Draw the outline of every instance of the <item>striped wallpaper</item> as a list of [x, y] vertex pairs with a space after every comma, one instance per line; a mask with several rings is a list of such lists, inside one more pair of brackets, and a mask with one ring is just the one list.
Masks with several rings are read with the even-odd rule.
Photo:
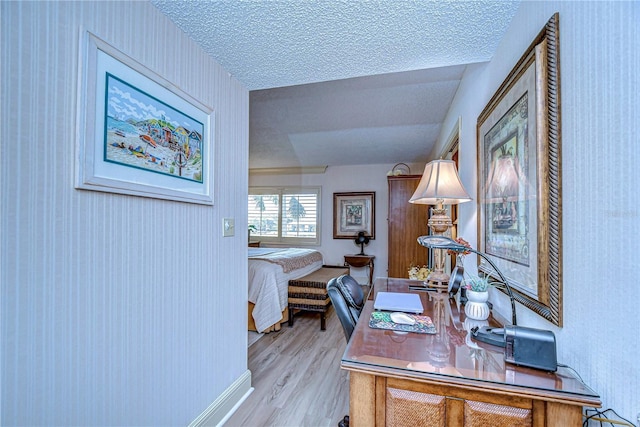
[[[494, 57], [488, 64], [468, 66], [446, 120], [443, 134], [461, 117], [460, 175], [463, 183], [475, 199], [476, 125], [478, 115], [536, 35], [555, 12], [559, 12], [562, 146], [562, 186], [563, 328], [557, 328], [522, 306], [517, 307], [519, 325], [555, 331], [557, 341], [558, 361], [576, 369], [587, 384], [600, 394], [604, 408], [611, 408], [635, 423], [640, 409], [640, 371], [637, 360], [640, 349], [640, 313], [636, 302], [638, 267], [640, 263], [640, 148], [636, 128], [640, 120], [640, 25], [640, 2], [580, 1], [523, 1]], [[476, 204], [460, 204], [459, 233], [476, 243]], [[509, 301], [499, 292], [492, 295], [493, 308], [510, 315]]]
[[[246, 237], [241, 226], [235, 237], [222, 238], [222, 217], [234, 217], [237, 224], [246, 223], [248, 128], [248, 91], [203, 52], [148, 2], [2, 2], [2, 151], [0, 172], [2, 195], [2, 389], [1, 425], [188, 425], [246, 371]], [[79, 33], [83, 27], [214, 109], [214, 207], [74, 189]]]

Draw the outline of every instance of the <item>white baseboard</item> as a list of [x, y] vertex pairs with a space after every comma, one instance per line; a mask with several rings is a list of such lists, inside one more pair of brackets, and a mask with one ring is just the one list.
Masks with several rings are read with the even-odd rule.
[[222, 426], [231, 416], [250, 394], [254, 390], [251, 386], [251, 372], [247, 370], [228, 388], [201, 414], [193, 421], [189, 425], [189, 427]]

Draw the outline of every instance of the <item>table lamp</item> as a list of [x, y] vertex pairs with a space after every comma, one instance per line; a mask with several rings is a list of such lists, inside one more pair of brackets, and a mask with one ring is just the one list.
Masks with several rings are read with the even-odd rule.
[[[439, 159], [426, 164], [423, 174], [416, 190], [410, 199], [408, 203], [435, 205], [428, 221], [428, 225], [433, 235], [442, 236], [447, 232], [452, 225], [451, 219], [443, 205], [452, 205], [472, 200], [461, 183], [454, 161]], [[442, 250], [436, 250], [434, 254], [435, 261], [432, 273], [428, 276], [427, 281], [436, 283], [440, 286], [449, 281], [449, 276], [444, 270], [446, 252]]]

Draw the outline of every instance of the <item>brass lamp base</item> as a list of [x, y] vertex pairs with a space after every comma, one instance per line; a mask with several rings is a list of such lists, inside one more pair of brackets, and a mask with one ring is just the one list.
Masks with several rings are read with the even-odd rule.
[[433, 282], [447, 284], [448, 286], [448, 280], [449, 282], [450, 275], [444, 272], [434, 271], [432, 272], [431, 272], [427, 278], [428, 283], [429, 282]]
[[[430, 286], [439, 289], [448, 289], [448, 283], [450, 275], [444, 271], [445, 266], [446, 252], [439, 249], [435, 249], [434, 252], [435, 257], [434, 268], [428, 277], [427, 280]], [[444, 235], [452, 225], [452, 220], [448, 215], [446, 209], [443, 208], [442, 203], [438, 203], [438, 205], [431, 209], [431, 214], [428, 223], [428, 225], [433, 235]]]
[[440, 207], [432, 208], [430, 217], [427, 224], [432, 231], [432, 233], [437, 235], [442, 234], [449, 230], [452, 225], [452, 221], [447, 212], [440, 204]]
[[437, 272], [432, 272], [427, 279], [428, 286], [435, 289], [439, 292], [444, 292], [448, 291], [448, 285], [449, 275], [445, 273]]

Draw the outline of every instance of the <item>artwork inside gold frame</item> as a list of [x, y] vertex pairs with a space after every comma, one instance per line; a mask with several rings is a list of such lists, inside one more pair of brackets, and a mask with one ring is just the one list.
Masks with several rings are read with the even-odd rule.
[[[479, 116], [477, 126], [478, 160], [478, 249], [489, 254], [508, 279], [516, 300], [556, 325], [562, 326], [561, 223], [561, 168], [558, 14], [554, 14], [520, 59]], [[479, 269], [491, 274], [490, 265], [481, 262]]]
[[334, 199], [333, 203], [334, 213], [334, 221], [333, 239], [352, 239], [357, 235], [359, 231], [364, 231], [367, 236], [371, 239], [375, 239], [375, 192], [350, 192], [346, 193], [334, 193]]

